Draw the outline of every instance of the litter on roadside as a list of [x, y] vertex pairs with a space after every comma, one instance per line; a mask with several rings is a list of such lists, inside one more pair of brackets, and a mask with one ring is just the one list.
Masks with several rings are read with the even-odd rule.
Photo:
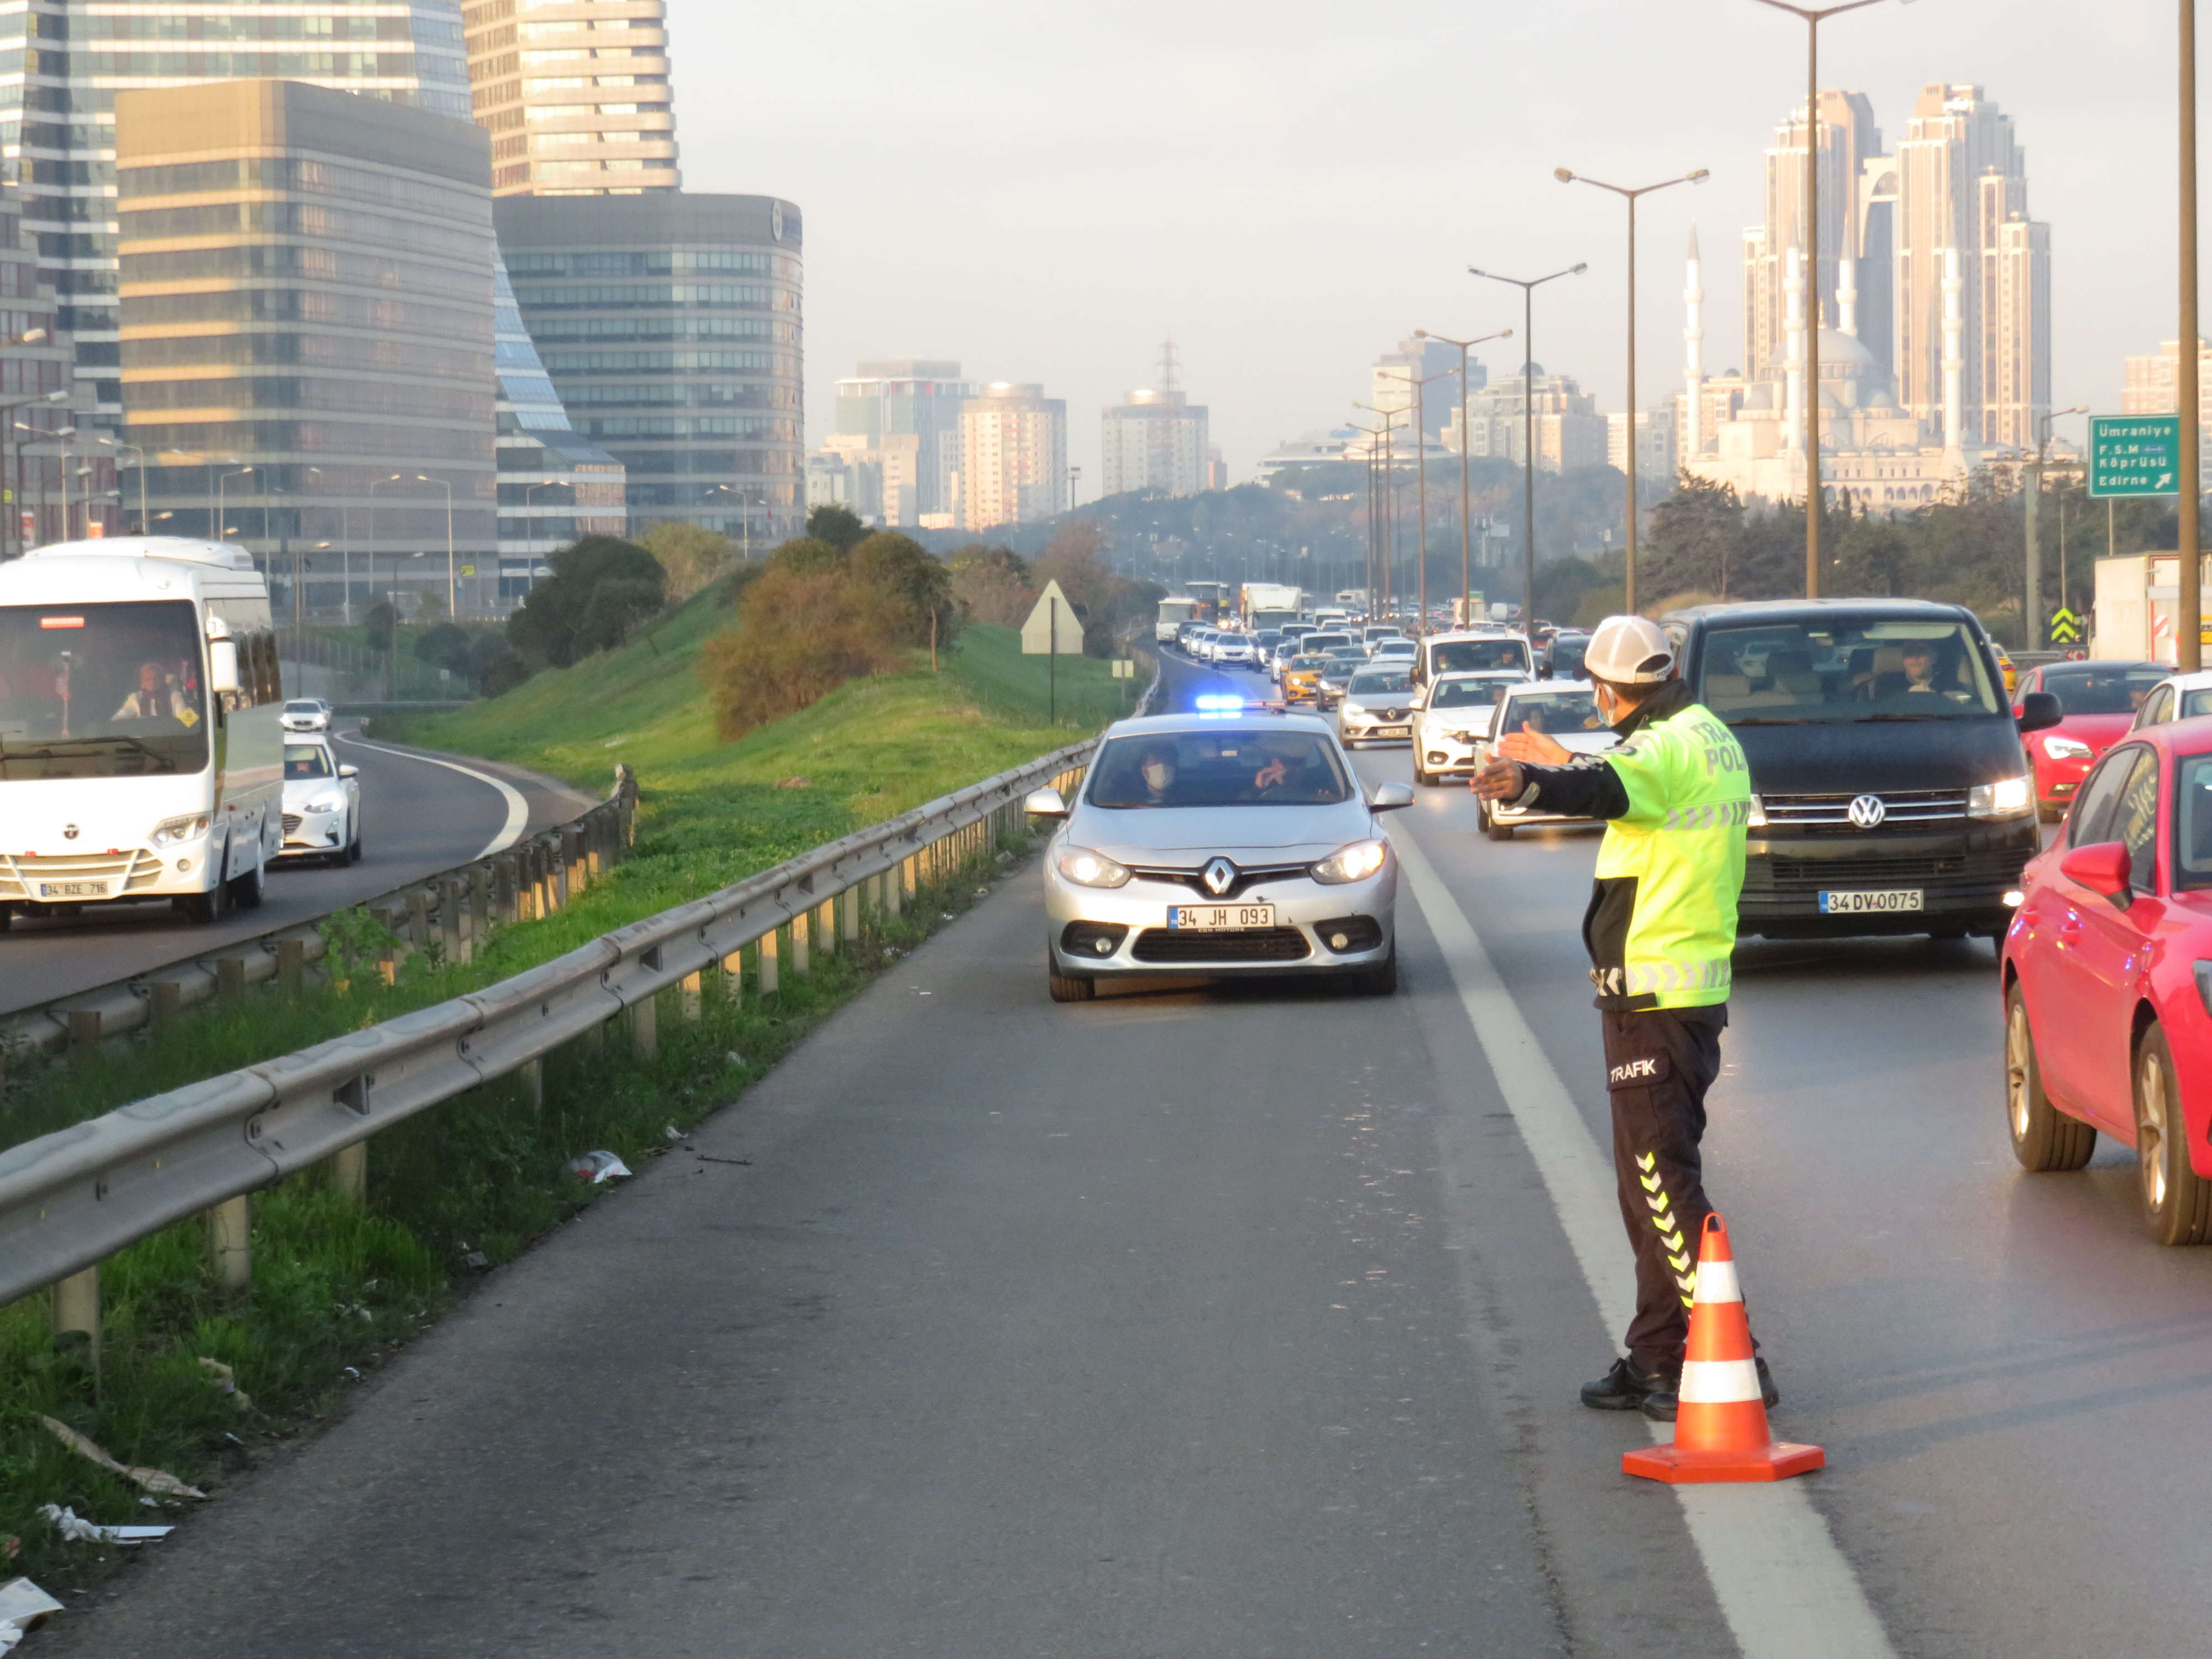
[[13, 1648], [26, 1634], [42, 1626], [53, 1613], [64, 1610], [62, 1603], [39, 1588], [30, 1578], [20, 1577], [0, 1583], [0, 1653]]
[[149, 1468], [127, 1466], [118, 1462], [89, 1438], [58, 1419], [41, 1414], [40, 1422], [63, 1443], [96, 1464], [138, 1485], [143, 1490], [161, 1495], [204, 1499], [208, 1494], [163, 1471]]
[[743, 1065], [744, 1062], [740, 1054], [734, 1050], [726, 1051], [725, 1058], [727, 1062], [733, 1065]]
[[629, 1177], [633, 1173], [618, 1157], [611, 1152], [598, 1150], [581, 1155], [569, 1163], [567, 1169], [571, 1176], [592, 1184], [603, 1184], [610, 1181]]
[[672, 1124], [665, 1127], [664, 1134], [666, 1140], [672, 1142], [682, 1140], [683, 1137], [680, 1131]]
[[234, 1404], [240, 1410], [252, 1409], [251, 1397], [237, 1387], [234, 1369], [227, 1364], [202, 1356], [197, 1363], [222, 1394], [231, 1398]]
[[55, 1526], [65, 1540], [102, 1543], [136, 1544], [161, 1540], [174, 1529], [171, 1525], [106, 1525], [92, 1522], [76, 1516], [71, 1509], [46, 1503], [38, 1512]]

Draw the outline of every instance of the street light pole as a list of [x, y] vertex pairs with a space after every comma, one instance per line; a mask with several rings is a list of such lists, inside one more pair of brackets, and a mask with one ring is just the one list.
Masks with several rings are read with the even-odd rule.
[[[2039, 505], [2051, 423], [2058, 417], [2088, 412], [2080, 406], [2044, 414], [2037, 418], [2038, 441], [2034, 461], [2028, 465], [2024, 507], [2025, 534], [2022, 637], [2025, 649], [2040, 650], [2047, 644], [2040, 617]], [[2065, 603], [2062, 587], [2061, 604]]]
[[450, 482], [415, 474], [415, 481], [442, 488], [446, 493], [447, 535], [448, 559], [448, 622], [458, 622], [457, 585], [452, 487]]
[[1461, 359], [1458, 373], [1462, 387], [1460, 444], [1462, 461], [1462, 536], [1461, 627], [1471, 623], [1471, 532], [1469, 465], [1469, 349], [1493, 339], [1510, 338], [1514, 331], [1510, 328], [1494, 334], [1468, 340], [1455, 339], [1416, 330], [1415, 338], [1432, 338], [1459, 349]]
[[2179, 289], [2181, 337], [2178, 375], [2180, 451], [2178, 610], [2175, 639], [2178, 667], [2184, 672], [2198, 672], [2202, 667], [2201, 471], [2197, 147], [2197, 82], [2195, 0], [2179, 0]]
[[1367, 489], [1367, 555], [1364, 577], [1370, 594], [1374, 588], [1378, 528], [1376, 462], [1376, 448], [1373, 441], [1383, 432], [1383, 427], [1369, 428], [1352, 422], [1351, 429], [1368, 434], [1369, 441], [1364, 446]]
[[1563, 185], [1581, 182], [1615, 193], [1625, 200], [1627, 210], [1627, 290], [1625, 472], [1626, 476], [1625, 609], [1631, 615], [1638, 611], [1637, 564], [1639, 507], [1638, 487], [1637, 312], [1636, 306], [1637, 254], [1636, 208], [1640, 197], [1683, 183], [1701, 184], [1710, 177], [1708, 169], [1698, 168], [1681, 176], [1643, 187], [1629, 188], [1601, 181], [1559, 167], [1554, 175]]
[[[1380, 614], [1387, 617], [1393, 581], [1395, 499], [1395, 458], [1392, 436], [1396, 412], [1356, 401], [1353, 407], [1376, 414], [1382, 422], [1382, 464], [1378, 491], [1380, 527], [1379, 590], [1382, 609]], [[1370, 621], [1376, 616], [1376, 585], [1370, 582], [1368, 611]]]
[[1405, 374], [1413, 399], [1411, 408], [1418, 471], [1417, 496], [1419, 566], [1417, 576], [1418, 606], [1417, 629], [1426, 629], [1429, 610], [1426, 604], [1425, 418], [1425, 386], [1436, 381], [1450, 379], [1456, 371], [1447, 371], [1433, 375], [1416, 379], [1409, 365]]
[[[1877, 0], [1853, 0], [1824, 8], [1808, 8], [1779, 0], [1759, 2], [1802, 18], [1808, 25], [1808, 94], [1803, 182], [1804, 233], [1807, 246], [1808, 323], [1806, 330], [1808, 360], [1803, 401], [1806, 440], [1807, 501], [1807, 598], [1819, 598], [1820, 585], [1821, 515], [1825, 499], [1820, 475], [1819, 343], [1820, 309], [1818, 161], [1819, 109], [1818, 26], [1827, 18], [1881, 3]], [[1946, 433], [1946, 444], [1957, 445], [1959, 434]]]
[[1533, 416], [1534, 362], [1533, 354], [1533, 296], [1535, 288], [1566, 276], [1583, 274], [1589, 267], [1585, 263], [1536, 279], [1518, 279], [1468, 266], [1468, 273], [1521, 288], [1524, 295], [1524, 321], [1522, 335], [1524, 348], [1523, 396], [1524, 410], [1524, 593], [1522, 607], [1522, 630], [1528, 634], [1534, 622], [1536, 561], [1534, 527], [1534, 481], [1536, 461]]

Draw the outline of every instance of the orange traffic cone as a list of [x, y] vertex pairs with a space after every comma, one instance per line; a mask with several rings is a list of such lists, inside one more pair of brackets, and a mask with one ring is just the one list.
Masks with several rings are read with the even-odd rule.
[[1826, 1455], [1820, 1447], [1771, 1441], [1747, 1318], [1724, 1222], [1718, 1214], [1709, 1214], [1704, 1226], [1673, 1444], [1624, 1453], [1623, 1472], [1674, 1484], [1772, 1481], [1824, 1467]]

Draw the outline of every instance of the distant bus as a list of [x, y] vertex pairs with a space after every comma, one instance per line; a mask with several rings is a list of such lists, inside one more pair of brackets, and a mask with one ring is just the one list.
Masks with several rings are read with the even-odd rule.
[[1234, 591], [1232, 585], [1224, 582], [1194, 580], [1183, 583], [1184, 589], [1199, 604], [1199, 612], [1194, 620], [1210, 624], [1224, 620], [1233, 609], [1231, 596]]
[[0, 927], [14, 915], [74, 916], [85, 906], [165, 900], [197, 921], [261, 903], [264, 872], [282, 846], [283, 740], [278, 721], [283, 694], [266, 586], [244, 549], [179, 538], [114, 538], [40, 548], [0, 568], [0, 821], [9, 831], [0, 852]]

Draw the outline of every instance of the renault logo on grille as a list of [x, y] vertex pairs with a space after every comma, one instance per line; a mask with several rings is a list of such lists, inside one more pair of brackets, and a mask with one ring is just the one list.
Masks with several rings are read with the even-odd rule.
[[1233, 863], [1224, 858], [1217, 857], [1204, 866], [1201, 874], [1202, 882], [1208, 891], [1217, 896], [1225, 894], [1235, 883], [1238, 872]]
[[1887, 809], [1883, 799], [1876, 794], [1861, 794], [1852, 800], [1848, 809], [1848, 819], [1856, 827], [1862, 830], [1870, 830], [1880, 826], [1885, 820]]

